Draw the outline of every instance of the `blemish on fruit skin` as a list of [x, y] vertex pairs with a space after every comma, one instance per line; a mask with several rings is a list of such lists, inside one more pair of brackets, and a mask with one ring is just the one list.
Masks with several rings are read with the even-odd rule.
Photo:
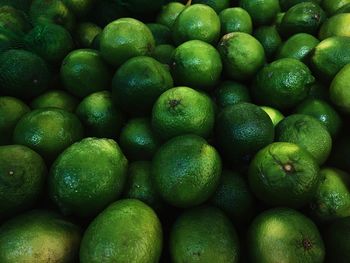
[[169, 105], [172, 109], [179, 105], [181, 102], [181, 100], [179, 99], [172, 99], [168, 101]]
[[13, 172], [12, 170], [8, 172], [8, 175], [13, 176], [14, 174], [14, 170]]
[[304, 249], [306, 250], [310, 250], [313, 246], [312, 242], [310, 241], [312, 240], [307, 239], [303, 239], [302, 244]]
[[288, 173], [294, 172], [295, 170], [292, 164], [288, 163], [283, 165], [283, 170]]

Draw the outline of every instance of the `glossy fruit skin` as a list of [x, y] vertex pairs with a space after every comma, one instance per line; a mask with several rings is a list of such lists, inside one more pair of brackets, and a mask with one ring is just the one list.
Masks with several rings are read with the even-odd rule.
[[247, 11], [250, 15], [255, 25], [266, 25], [272, 22], [280, 10], [279, 1], [277, 0], [240, 0], [239, 2], [239, 6]]
[[154, 58], [161, 63], [166, 64], [170, 66], [172, 62], [173, 52], [174, 54], [175, 48], [175, 47], [171, 45], [163, 44], [155, 47], [152, 57]]
[[206, 90], [211, 89], [217, 84], [221, 76], [222, 68], [222, 64], [220, 54], [214, 47], [207, 43], [199, 40], [191, 40], [182, 44], [176, 48], [173, 54], [171, 65], [171, 72], [177, 86], [187, 86]]
[[165, 44], [172, 44], [171, 31], [167, 26], [161, 24], [155, 23], [148, 23], [147, 26], [151, 31], [153, 36], [154, 37], [156, 46], [158, 45]]
[[350, 3], [350, 1], [348, 0], [323, 0], [322, 3], [322, 7], [327, 13], [330, 16], [334, 15], [339, 9]]
[[79, 18], [81, 18], [87, 15], [89, 11], [93, 8], [94, 2], [94, 0], [62, 0], [62, 1], [74, 14], [76, 16]]
[[235, 104], [224, 108], [218, 115], [216, 120], [215, 135], [222, 151], [222, 155], [235, 164], [249, 161], [258, 150], [273, 142], [274, 136], [274, 127], [272, 122], [268, 115], [264, 111], [254, 104], [242, 102], [242, 103]]
[[273, 107], [280, 110], [292, 108], [306, 98], [309, 90], [309, 86], [314, 83], [315, 79], [311, 74], [311, 72], [306, 65], [296, 59], [284, 58], [275, 61], [267, 65], [259, 71], [255, 77], [252, 87], [252, 93], [257, 102], [264, 105]]
[[25, 145], [39, 153], [44, 158], [48, 161], [52, 161], [65, 149], [73, 143], [83, 138], [83, 133], [84, 133], [82, 125], [77, 117], [73, 114], [57, 108], [43, 108], [34, 110], [23, 116], [17, 124], [13, 134], [13, 142], [19, 144]]
[[224, 67], [225, 72], [231, 79], [236, 80], [246, 80], [253, 76], [264, 65], [265, 61], [265, 54], [264, 49], [260, 42], [252, 36], [246, 33], [240, 32], [235, 32], [224, 35], [221, 39], [217, 48], [221, 56]]
[[230, 5], [230, 1], [228, 0], [193, 0], [192, 3], [195, 4], [204, 4], [209, 6], [215, 10], [218, 14], [223, 10], [226, 8], [228, 8]]
[[152, 112], [152, 127], [157, 135], [164, 139], [169, 139], [178, 135], [191, 134], [195, 134], [205, 138], [211, 135], [214, 126], [215, 116], [215, 111], [213, 103], [209, 97], [205, 94], [187, 87], [175, 87], [163, 93], [154, 104]]
[[239, 259], [239, 247], [237, 234], [232, 224], [222, 211], [216, 208], [208, 206], [206, 206], [187, 211], [180, 215], [175, 222], [172, 228], [170, 236], [170, 249], [172, 262], [177, 263], [183, 262], [187, 260], [193, 262], [200, 260], [204, 262], [229, 262], [236, 263]]
[[328, 131], [324, 125], [320, 123], [317, 119], [308, 115], [300, 114], [292, 114], [284, 119], [277, 125], [276, 130], [276, 141], [284, 142], [288, 142], [297, 144], [301, 147], [308, 151], [315, 159], [320, 165], [324, 163], [327, 159], [330, 153], [332, 146], [332, 139]]
[[82, 140], [69, 147], [59, 156], [51, 167], [49, 179], [49, 189], [50, 197], [58, 206], [62, 213], [69, 215], [73, 214], [81, 217], [94, 216], [104, 209], [108, 204], [118, 199], [121, 194], [126, 178], [126, 174], [128, 161], [127, 160], [116, 142], [110, 139], [99, 139], [90, 137]]
[[279, 111], [273, 108], [266, 106], [260, 106], [260, 108], [264, 110], [269, 116], [274, 126], [276, 127], [277, 124], [285, 118], [285, 116]]
[[244, 85], [238, 82], [232, 81], [223, 81], [216, 90], [214, 95], [217, 106], [222, 109], [228, 106], [242, 102], [249, 102], [252, 100], [251, 99], [248, 88]]
[[41, 156], [26, 146], [16, 145], [9, 145], [5, 146], [0, 146], [0, 179], [2, 183], [0, 187], [0, 219], [8, 218], [19, 212], [21, 212], [31, 207], [37, 200], [43, 190], [47, 172], [46, 166]]
[[21, 34], [25, 33], [29, 31], [31, 27], [30, 22], [27, 16], [24, 12], [13, 7], [5, 4], [5, 5], [0, 6], [0, 26], [3, 30], [7, 30], [11, 32]]
[[47, 65], [43, 59], [31, 52], [20, 49], [11, 49], [6, 51], [0, 55], [0, 90], [3, 94], [13, 96], [24, 99], [29, 99], [39, 95], [47, 89], [49, 84], [50, 74]]
[[214, 10], [210, 7], [206, 5], [200, 4], [195, 4], [185, 8], [178, 16], [175, 21], [172, 27], [172, 32], [173, 40], [176, 45], [180, 45], [180, 44], [190, 40], [200, 40], [211, 44], [215, 44], [218, 40], [220, 36], [220, 20], [218, 16]]
[[124, 262], [147, 263], [154, 263], [158, 262], [161, 254], [163, 241], [161, 224], [155, 212], [148, 206], [139, 200], [133, 199], [125, 199], [113, 203], [109, 206], [92, 221], [84, 234], [80, 249], [80, 259], [82, 263], [98, 263], [102, 260], [106, 263], [110, 263], [118, 261]]
[[258, 263], [276, 263], [282, 261], [288, 263], [300, 262], [311, 263], [320, 263], [324, 262], [325, 254], [324, 242], [315, 224], [308, 218], [299, 212], [289, 208], [274, 208], [266, 211], [256, 217], [249, 229], [247, 241], [250, 261]]
[[172, 27], [176, 19], [180, 13], [184, 10], [185, 6], [184, 4], [177, 2], [171, 2], [163, 6], [156, 19], [156, 22], [162, 24], [166, 26], [170, 29], [172, 29]]
[[79, 246], [81, 238], [81, 230], [74, 224], [66, 220], [60, 215], [44, 210], [33, 210], [14, 218], [4, 223], [0, 228], [0, 261], [9, 263], [24, 262], [35, 262], [39, 263], [56, 262], [60, 262], [65, 263], [74, 262], [78, 259]]
[[292, 143], [276, 142], [265, 147], [256, 154], [249, 166], [249, 182], [250, 188], [258, 198], [268, 205], [277, 206], [286, 206], [294, 208], [298, 208], [303, 206], [310, 202], [315, 194], [320, 179], [319, 174], [319, 166], [310, 154], [297, 145]]
[[78, 23], [76, 30], [76, 41], [78, 42], [78, 46], [82, 48], [93, 48], [93, 42], [96, 36], [100, 34], [102, 31], [101, 27], [93, 23], [89, 22], [83, 22], [79, 24]]
[[60, 71], [60, 76], [65, 89], [74, 95], [82, 98], [91, 94], [95, 92], [108, 89], [110, 86], [111, 77], [111, 73], [108, 67], [102, 58], [100, 52], [90, 49], [79, 49], [73, 51], [66, 56], [62, 63]]
[[297, 4], [304, 2], [312, 2], [318, 4], [320, 4], [322, 0], [280, 0], [280, 5], [282, 10], [284, 11], [288, 11], [289, 9]]
[[282, 43], [282, 40], [276, 28], [276, 26], [262, 26], [257, 28], [254, 32], [254, 36], [262, 45], [264, 49], [267, 58], [272, 58], [279, 48]]
[[74, 112], [79, 102], [75, 97], [68, 93], [62, 90], [57, 90], [51, 89], [37, 97], [30, 103], [30, 107], [33, 109], [46, 108], [50, 107], [57, 108], [70, 112]]
[[348, 26], [350, 19], [350, 14], [348, 13], [342, 13], [333, 16], [326, 20], [321, 27], [319, 31], [319, 35], [318, 36], [320, 40], [323, 40], [329, 37], [334, 36], [345, 36], [350, 37], [350, 30]]
[[140, 116], [148, 114], [151, 110], [154, 103], [161, 94], [167, 90], [173, 87], [173, 79], [167, 67], [151, 57], [139, 56], [129, 60], [118, 69], [115, 74], [112, 81], [112, 94], [114, 102], [124, 111], [132, 115]]
[[155, 46], [155, 41], [152, 33], [144, 23], [132, 18], [121, 18], [108, 24], [103, 30], [101, 34], [100, 45], [100, 51], [103, 58], [110, 64], [115, 67], [117, 67], [121, 65], [129, 59], [133, 57], [150, 55], [153, 51]]
[[161, 146], [155, 155], [152, 162], [152, 172], [155, 184], [158, 191], [161, 196], [166, 202], [175, 206], [184, 208], [198, 205], [206, 201], [214, 192], [219, 183], [221, 171], [221, 159], [215, 148], [210, 145], [202, 138], [196, 135], [183, 135], [171, 139]]
[[232, 8], [227, 8], [223, 10], [219, 13], [219, 16], [221, 24], [221, 35], [224, 35], [233, 32], [244, 32], [250, 34], [252, 33], [253, 29], [252, 20], [248, 12], [245, 10], [239, 7], [234, 7]]
[[329, 93], [330, 91], [330, 98], [333, 104], [337, 106], [337, 108], [346, 113], [350, 113], [350, 101], [349, 96], [350, 92], [350, 88], [348, 84], [348, 80], [350, 79], [350, 65], [346, 65], [340, 70], [331, 83]]

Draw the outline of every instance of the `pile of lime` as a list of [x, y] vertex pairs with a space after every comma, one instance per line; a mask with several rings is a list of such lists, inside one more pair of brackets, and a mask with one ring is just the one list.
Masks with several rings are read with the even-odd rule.
[[263, 263], [350, 263], [350, 0], [186, 0], [180, 1], [158, 0], [0, 0], [0, 263], [197, 263], [233, 263], [240, 262]]

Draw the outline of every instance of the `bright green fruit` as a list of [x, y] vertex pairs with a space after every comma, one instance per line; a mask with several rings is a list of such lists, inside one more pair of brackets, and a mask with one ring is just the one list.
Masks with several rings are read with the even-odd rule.
[[215, 44], [218, 40], [220, 36], [220, 21], [219, 17], [214, 10], [210, 7], [206, 5], [200, 4], [193, 4], [195, 5], [188, 6], [179, 14], [174, 23], [172, 27], [172, 34], [174, 43], [178, 45], [184, 42], [191, 40], [200, 40], [208, 43]]
[[252, 89], [253, 94], [256, 100], [261, 104], [274, 107], [277, 109], [287, 109], [295, 106], [304, 99], [305, 99], [308, 93], [310, 85], [314, 83], [315, 80], [307, 66], [298, 60], [289, 58], [283, 58], [275, 61], [261, 69], [255, 77]]
[[96, 215], [112, 202], [118, 199], [123, 189], [126, 178], [127, 164], [127, 160], [116, 142], [110, 139], [86, 138], [81, 141], [74, 144], [67, 148], [56, 160], [51, 168], [49, 180], [49, 193], [51, 198], [64, 214], [73, 214], [83, 217]]
[[240, 0], [239, 2], [239, 6], [246, 10], [250, 15], [255, 25], [266, 25], [271, 23], [275, 18], [280, 10], [279, 1], [277, 0]]
[[35, 54], [21, 49], [12, 49], [5, 52], [0, 55], [0, 92], [3, 94], [25, 99], [32, 98], [39, 95], [47, 89], [50, 78], [50, 74], [47, 66], [44, 60]]
[[322, 179], [316, 193], [312, 203], [311, 204], [311, 208], [316, 217], [322, 221], [331, 221], [338, 218], [350, 217], [350, 178], [349, 174], [337, 169], [331, 168], [325, 168], [321, 170], [320, 175]]
[[70, 112], [74, 112], [79, 102], [77, 99], [68, 93], [62, 90], [54, 90], [52, 89], [35, 98], [31, 103], [30, 106], [32, 109], [47, 108], [54, 107], [52, 108], [57, 108]]
[[213, 194], [219, 183], [221, 171], [221, 161], [220, 156], [217, 151], [202, 138], [195, 135], [184, 135], [173, 138], [161, 146], [155, 155], [152, 162], [152, 172], [154, 181], [158, 192], [165, 201], [177, 207], [191, 207], [204, 203]]
[[281, 45], [282, 44], [282, 40], [276, 28], [276, 26], [272, 25], [274, 26], [262, 26], [254, 30], [254, 37], [261, 43], [264, 49], [265, 53], [268, 58], [272, 58]]
[[295, 112], [299, 114], [304, 114], [309, 115], [318, 119], [321, 123], [325, 125], [327, 129], [332, 136], [332, 137], [336, 137], [336, 136], [340, 129], [342, 124], [342, 120], [339, 114], [335, 111], [331, 105], [326, 102], [322, 100], [316, 99], [308, 99], [301, 104], [297, 107]]
[[215, 91], [215, 101], [218, 107], [222, 109], [222, 108], [242, 102], [250, 102], [251, 100], [248, 88], [244, 85], [240, 83], [232, 81], [223, 81]]
[[167, 90], [173, 87], [173, 80], [168, 68], [164, 65], [150, 57], [140, 56], [129, 60], [120, 67], [116, 72], [113, 78], [112, 85], [112, 90], [113, 98], [117, 105], [121, 107], [122, 110], [134, 115], [144, 115], [150, 112], [154, 103], [159, 96], [160, 95]]
[[220, 79], [222, 70], [222, 64], [220, 55], [216, 49], [209, 44], [199, 40], [191, 40], [182, 44], [176, 48], [173, 54], [171, 66], [171, 72], [176, 84], [180, 86], [182, 85], [195, 88], [210, 89], [214, 87]]
[[[19, 145], [10, 145], [6, 146], [0, 146], [0, 178], [1, 182], [0, 189], [0, 217], [1, 219], [9, 217], [18, 212], [24, 211], [32, 206], [36, 201], [43, 190], [46, 177], [47, 169], [42, 157], [28, 147]], [[2, 251], [0, 252], [0, 260], [1, 258]], [[0, 235], [0, 241], [1, 239], [1, 233]]]
[[11, 144], [12, 140], [12, 135], [16, 125], [23, 115], [29, 112], [30, 108], [22, 101], [14, 97], [6, 97], [4, 96], [0, 98], [0, 145], [7, 145]]
[[213, 207], [199, 207], [185, 212], [177, 219], [172, 227], [170, 237], [170, 250], [172, 262], [176, 263], [189, 262], [210, 262], [225, 263], [230, 262], [235, 263], [239, 262], [239, 241], [234, 227], [225, 214], [218, 209]]
[[103, 138], [116, 138], [120, 132], [124, 119], [122, 113], [113, 105], [111, 93], [108, 91], [101, 91], [99, 92], [93, 93], [83, 99], [78, 106], [76, 110], [76, 114], [79, 118], [85, 127], [86, 132], [88, 136], [93, 136]]
[[246, 33], [238, 32], [233, 32], [223, 36], [218, 45], [218, 50], [221, 56], [224, 67], [225, 72], [231, 79], [238, 80], [246, 80], [250, 78], [264, 65], [265, 61], [265, 55], [263, 47], [257, 39], [250, 35]]
[[298, 114], [292, 114], [287, 117], [278, 124], [276, 128], [276, 139], [277, 141], [294, 143], [298, 145], [302, 148], [308, 151], [315, 159], [319, 164], [323, 164], [327, 159], [330, 153], [332, 146], [332, 139], [326, 127], [322, 124], [315, 118], [308, 115]]
[[268, 205], [277, 206], [285, 206], [298, 208], [303, 206], [310, 202], [314, 196], [319, 182], [320, 181], [318, 164], [308, 152], [297, 145], [292, 143], [278, 142], [269, 145], [258, 152], [250, 164], [249, 169], [249, 180], [250, 188], [258, 198]]
[[122, 262], [145, 263], [154, 263], [158, 262], [162, 251], [162, 245], [163, 241], [161, 224], [155, 212], [148, 206], [139, 200], [131, 199], [125, 199], [111, 204], [91, 222], [84, 234], [80, 248], [80, 263], [105, 263]]
[[333, 16], [326, 20], [322, 25], [319, 31], [319, 39], [322, 40], [332, 36], [345, 36], [350, 37], [350, 27], [348, 26], [350, 22], [350, 13], [342, 13]]
[[260, 108], [254, 104], [242, 102], [242, 103], [235, 104], [224, 108], [217, 117], [216, 122], [216, 137], [225, 157], [236, 164], [240, 164], [244, 161], [247, 162], [261, 148], [273, 142], [274, 136], [274, 127], [272, 122], [268, 115]]
[[158, 15], [156, 19], [156, 22], [162, 24], [166, 26], [170, 29], [172, 29], [172, 27], [176, 19], [180, 13], [184, 10], [185, 6], [184, 4], [177, 2], [171, 2], [163, 6], [161, 11]]
[[78, 24], [75, 33], [76, 31], [75, 37], [79, 47], [86, 48], [92, 48], [92, 46], [93, 42], [97, 35], [99, 35], [102, 31], [102, 29], [97, 25], [93, 23], [89, 22], [83, 22], [79, 24]]
[[163, 44], [164, 45], [159, 45], [155, 47], [152, 57], [154, 58], [161, 63], [166, 64], [170, 66], [172, 62], [173, 55], [175, 50], [175, 47], [171, 45]]
[[230, 0], [193, 0], [192, 3], [195, 4], [203, 4], [207, 5], [211, 7], [219, 14], [221, 11], [230, 6]]
[[121, 132], [119, 141], [122, 149], [125, 153], [128, 159], [135, 160], [151, 160], [156, 151], [160, 145], [160, 141], [159, 139], [152, 130], [151, 123], [149, 119], [143, 118], [137, 118], [133, 119], [130, 119], [123, 128]]
[[152, 33], [155, 40], [155, 44], [157, 45], [164, 44], [170, 44], [172, 43], [171, 32], [169, 28], [168, 27], [161, 24], [153, 23], [148, 23], [147, 26], [150, 30]]
[[210, 203], [221, 209], [232, 219], [234, 223], [239, 225], [247, 223], [252, 217], [254, 212], [254, 198], [246, 182], [241, 175], [231, 171], [227, 170], [223, 170], [220, 183], [216, 191], [211, 198]]
[[77, 226], [66, 220], [59, 215], [45, 210], [34, 210], [14, 218], [1, 225], [0, 230], [0, 261], [5, 263], [33, 262], [37, 263], [60, 262], [77, 262], [81, 237], [81, 231]]
[[133, 57], [150, 55], [153, 51], [155, 46], [155, 41], [151, 31], [149, 29], [144, 23], [132, 18], [121, 18], [108, 24], [103, 30], [101, 34], [100, 47], [101, 55], [107, 62], [115, 67], [121, 66], [124, 62]]
[[28, 49], [42, 57], [46, 61], [53, 64], [60, 63], [69, 52], [73, 49], [74, 45], [73, 40], [70, 34], [64, 27], [54, 24], [36, 25], [25, 37], [25, 44]]
[[253, 29], [252, 20], [248, 12], [242, 8], [238, 7], [234, 7], [232, 8], [227, 8], [223, 10], [219, 13], [219, 16], [221, 24], [221, 35], [224, 35], [233, 32], [244, 32], [250, 34], [251, 34]]
[[274, 126], [275, 126], [281, 121], [285, 118], [283, 114], [279, 111], [273, 108], [266, 106], [261, 106], [260, 108], [264, 110], [269, 116]]
[[98, 91], [105, 90], [110, 87], [111, 76], [110, 71], [108, 67], [103, 60], [101, 55], [98, 51], [90, 49], [79, 49], [73, 51], [67, 55], [63, 61], [61, 66], [60, 73], [61, 79], [66, 90], [79, 97], [84, 97]]
[[163, 93], [154, 104], [152, 114], [152, 126], [155, 132], [163, 139], [168, 139], [179, 135], [190, 134], [195, 134], [205, 138], [211, 135], [213, 129], [215, 117], [214, 105], [210, 98], [205, 94], [187, 87], [175, 87]]
[[83, 127], [78, 118], [74, 114], [57, 108], [44, 108], [40, 109], [36, 109], [25, 115], [20, 119], [15, 128], [13, 135], [13, 143], [25, 145], [39, 153], [44, 158], [49, 161], [53, 161], [61, 152], [73, 143], [79, 140], [83, 137]]
[[248, 251], [251, 262], [258, 263], [269, 263], [276, 262], [293, 263], [297, 262], [310, 263], [320, 263], [324, 262], [325, 252], [324, 243], [317, 227], [311, 220], [299, 212], [295, 210], [287, 208], [276, 208], [264, 212], [257, 217], [255, 219], [250, 227], [248, 235]]
[[350, 64], [344, 66], [334, 78], [331, 84], [329, 92], [330, 92], [330, 98], [334, 105], [335, 105], [342, 111], [346, 113], [350, 113], [350, 87], [349, 83], [350, 77]]

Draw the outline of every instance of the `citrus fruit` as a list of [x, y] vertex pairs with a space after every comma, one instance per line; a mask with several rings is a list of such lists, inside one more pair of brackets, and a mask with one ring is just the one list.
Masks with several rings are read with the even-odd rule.
[[166, 44], [162, 44], [155, 47], [152, 57], [154, 58], [161, 63], [166, 64], [170, 66], [172, 62], [172, 59], [174, 51], [175, 51], [175, 47], [171, 45]]
[[29, 20], [25, 13], [11, 6], [6, 5], [4, 6], [0, 6], [0, 27], [15, 33], [26, 33], [31, 28]]
[[175, 87], [163, 93], [154, 104], [152, 114], [152, 126], [155, 132], [163, 139], [168, 139], [180, 135], [192, 133], [203, 137], [207, 137], [211, 134], [214, 125], [215, 115], [213, 103], [207, 95], [193, 89], [186, 87]]
[[64, 214], [72, 214], [83, 217], [96, 215], [104, 209], [107, 205], [116, 200], [121, 194], [126, 178], [127, 164], [127, 160], [116, 142], [110, 139], [86, 138], [69, 147], [59, 156], [51, 167], [49, 179], [49, 189], [50, 197]]
[[192, 3], [195, 4], [203, 4], [207, 5], [211, 7], [218, 13], [219, 13], [224, 9], [229, 7], [230, 5], [230, 1], [228, 0], [193, 0]]
[[157, 45], [164, 44], [169, 44], [172, 42], [171, 33], [170, 29], [166, 26], [161, 24], [155, 23], [148, 23], [147, 26], [150, 30], [152, 33], [155, 40], [155, 44]]
[[74, 15], [80, 18], [86, 16], [93, 7], [95, 0], [62, 0], [62, 1], [67, 7], [70, 10], [74, 13]]
[[102, 29], [97, 25], [93, 23], [89, 22], [83, 22], [78, 24], [75, 32], [76, 40], [78, 43], [79, 47], [84, 48], [92, 48], [92, 46], [93, 42], [97, 35], [99, 35], [102, 31]]
[[250, 15], [252, 19], [254, 24], [259, 25], [266, 25], [272, 22], [275, 18], [277, 14], [280, 10], [279, 1], [277, 0], [240, 0], [239, 2], [239, 6], [247, 11]]
[[285, 118], [283, 114], [279, 111], [273, 108], [266, 106], [261, 106], [260, 108], [264, 110], [269, 116], [274, 126], [276, 126], [279, 122]]
[[156, 214], [151, 208], [139, 200], [133, 199], [124, 199], [111, 204], [91, 222], [84, 234], [80, 248], [80, 263], [102, 262], [111, 263], [116, 261], [141, 263], [150, 262], [158, 262], [161, 254], [163, 241], [161, 224]]
[[350, 37], [350, 30], [348, 26], [350, 21], [350, 13], [343, 13], [332, 16], [324, 22], [320, 28], [318, 37], [321, 41], [329, 37], [334, 36], [345, 36]]
[[152, 173], [156, 188], [162, 198], [169, 204], [179, 207], [189, 207], [201, 204], [207, 200], [214, 192], [219, 183], [221, 171], [221, 161], [220, 156], [214, 147], [210, 145], [201, 137], [194, 135], [183, 135], [171, 139], [161, 146], [156, 153], [152, 161]]
[[251, 100], [248, 88], [244, 85], [238, 82], [230, 81], [224, 81], [219, 85], [215, 91], [215, 101], [218, 107], [221, 108], [242, 102], [250, 102]]
[[184, 4], [177, 2], [171, 2], [163, 6], [156, 19], [156, 22], [162, 24], [166, 26], [170, 29], [172, 29], [172, 27], [178, 15], [184, 10], [185, 6]]
[[322, 2], [322, 6], [323, 8], [330, 16], [334, 14], [338, 10], [344, 6], [350, 3], [350, 1], [348, 0], [323, 0]]
[[295, 5], [300, 3], [303, 2], [313, 2], [317, 4], [321, 4], [319, 3], [323, 0], [280, 0], [280, 5], [282, 10], [286, 11]]
[[259, 199], [265, 203], [272, 206], [285, 206], [298, 208], [303, 206], [310, 202], [314, 196], [320, 179], [319, 174], [319, 166], [310, 154], [305, 150], [296, 144], [283, 142], [278, 142], [268, 145], [257, 153], [250, 164], [249, 169], [249, 182], [250, 188]]
[[330, 98], [333, 104], [337, 106], [340, 110], [346, 113], [350, 113], [350, 86], [348, 80], [349, 82], [350, 76], [350, 65], [348, 64], [342, 68], [334, 78], [332, 82], [329, 90], [330, 94]]
[[262, 45], [264, 49], [265, 53], [268, 58], [272, 58], [282, 43], [282, 40], [276, 28], [276, 26], [261, 26], [254, 30], [254, 36]]
[[242, 8], [238, 7], [233, 7], [231, 8], [227, 8], [223, 10], [219, 13], [219, 16], [221, 24], [221, 34], [224, 35], [233, 32], [244, 32], [250, 34], [251, 34], [253, 29], [252, 20], [248, 12]]

